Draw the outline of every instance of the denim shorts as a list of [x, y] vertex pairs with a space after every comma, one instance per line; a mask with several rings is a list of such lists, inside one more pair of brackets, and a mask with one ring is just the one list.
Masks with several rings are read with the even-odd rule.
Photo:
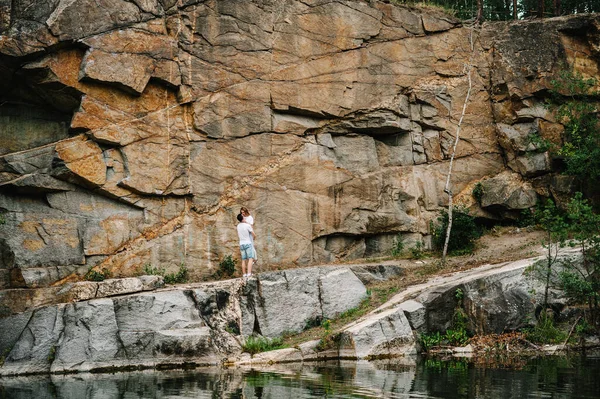
[[256, 257], [254, 248], [252, 244], [241, 244], [240, 247], [241, 256], [242, 260], [251, 259], [249, 258], [255, 259]]

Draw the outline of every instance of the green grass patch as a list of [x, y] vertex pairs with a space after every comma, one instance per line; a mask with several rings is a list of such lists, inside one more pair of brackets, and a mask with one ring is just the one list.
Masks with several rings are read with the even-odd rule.
[[555, 344], [564, 342], [567, 336], [567, 333], [556, 326], [552, 317], [544, 312], [542, 312], [538, 320], [538, 322], [534, 327], [525, 329], [523, 331], [527, 339], [532, 342], [542, 344]]
[[249, 353], [252, 355], [263, 352], [286, 348], [288, 346], [284, 344], [282, 337], [272, 338], [249, 336], [246, 340], [242, 347], [243, 352]]
[[411, 249], [410, 247], [411, 259], [417, 260], [425, 258], [426, 256], [425, 250], [423, 242], [419, 240], [415, 242], [415, 244]]
[[152, 266], [152, 265], [148, 263], [143, 266], [141, 273], [141, 275], [158, 275], [163, 276], [166, 272], [165, 268], [160, 268]]
[[189, 281], [189, 271], [185, 265], [181, 263], [179, 270], [174, 273], [167, 273], [165, 268], [161, 268], [155, 267], [150, 264], [145, 264], [142, 269], [140, 275], [154, 275], [163, 276], [165, 284], [178, 284], [185, 283]]
[[100, 282], [111, 277], [111, 274], [109, 270], [105, 268], [103, 268], [103, 269], [99, 271], [93, 270], [89, 270], [86, 274], [84, 278], [88, 281]]
[[181, 264], [179, 270], [175, 273], [168, 273], [164, 275], [164, 282], [167, 284], [179, 284], [188, 282], [189, 277], [189, 273], [187, 267], [183, 264]]
[[371, 296], [372, 295], [368, 295], [368, 296], [364, 298], [358, 306], [347, 310], [337, 316], [334, 320], [341, 322], [346, 322], [350, 320], [353, 320], [360, 317], [365, 314], [370, 310]]

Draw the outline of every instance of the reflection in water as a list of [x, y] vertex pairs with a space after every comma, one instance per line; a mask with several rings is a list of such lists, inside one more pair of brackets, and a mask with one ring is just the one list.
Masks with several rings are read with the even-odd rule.
[[400, 364], [398, 359], [373, 362], [340, 362], [271, 366], [259, 370], [247, 369], [208, 369], [189, 371], [154, 371], [108, 374], [84, 374], [60, 376], [0, 378], [0, 398], [23, 399], [63, 398], [67, 399], [84, 398], [96, 399], [125, 398], [247, 398], [270, 399], [301, 398], [391, 398], [549, 398], [580, 399], [600, 397], [600, 357], [574, 358], [547, 357], [529, 362], [519, 369], [485, 368], [461, 361], [420, 360], [416, 366]]

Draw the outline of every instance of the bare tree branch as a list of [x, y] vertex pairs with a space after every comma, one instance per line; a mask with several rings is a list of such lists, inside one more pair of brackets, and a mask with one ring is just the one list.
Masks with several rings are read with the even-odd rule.
[[[453, 197], [451, 186], [451, 177], [456, 150], [460, 137], [460, 132], [462, 124], [466, 111], [472, 88], [472, 80], [471, 78], [472, 64], [470, 59], [469, 64], [465, 65], [466, 73], [468, 81], [468, 88], [463, 105], [461, 116], [458, 123], [452, 152], [450, 160], [446, 183], [444, 190], [444, 192], [448, 194], [448, 222], [444, 245], [442, 255], [442, 265], [445, 265], [450, 235], [452, 227]], [[471, 43], [471, 59], [474, 51], [473, 40], [473, 30], [471, 30], [471, 35], [470, 39]]]

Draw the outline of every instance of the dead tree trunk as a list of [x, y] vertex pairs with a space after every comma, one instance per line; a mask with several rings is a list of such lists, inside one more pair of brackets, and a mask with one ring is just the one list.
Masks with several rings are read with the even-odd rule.
[[472, 66], [468, 65], [467, 77], [468, 81], [468, 89], [463, 106], [462, 113], [458, 123], [453, 149], [450, 160], [449, 169], [444, 192], [448, 194], [448, 223], [442, 255], [442, 264], [445, 265], [452, 225], [453, 195], [450, 184], [454, 159], [458, 142], [459, 142], [461, 126], [466, 112], [466, 108], [469, 100], [472, 87], [471, 72]]
[[456, 150], [460, 137], [460, 131], [470, 97], [472, 86], [471, 72], [472, 70], [472, 58], [474, 53], [473, 30], [471, 30], [470, 40], [471, 50], [471, 56], [467, 65], [465, 65], [466, 74], [468, 82], [468, 88], [463, 105], [462, 112], [457, 127], [453, 148], [450, 159], [448, 172], [444, 192], [448, 194], [448, 222], [442, 255], [442, 265], [445, 265], [452, 225], [453, 197], [451, 186], [451, 180], [454, 158], [455, 158]]

